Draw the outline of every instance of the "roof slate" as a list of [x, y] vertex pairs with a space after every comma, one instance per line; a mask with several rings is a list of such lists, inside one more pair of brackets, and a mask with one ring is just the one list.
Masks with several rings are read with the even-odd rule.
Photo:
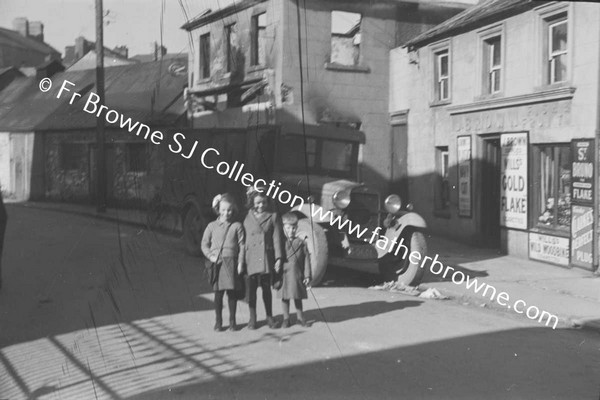
[[56, 53], [60, 56], [60, 52], [59, 52], [51, 46], [45, 43], [32, 38], [25, 37], [15, 31], [8, 29], [0, 27], [0, 43], [10, 44], [21, 48], [28, 49], [43, 53], [50, 54]]
[[[83, 110], [90, 92], [96, 92], [95, 79], [95, 69], [86, 70], [66, 71], [52, 76], [53, 86], [51, 90], [45, 93], [39, 90], [39, 82], [34, 78], [17, 78], [0, 93], [0, 131], [20, 131], [78, 129], [95, 128], [97, 117]], [[184, 113], [182, 93], [187, 81], [187, 76], [174, 76], [168, 73], [168, 63], [151, 62], [109, 68], [105, 68], [105, 105], [110, 109], [114, 109], [128, 118], [148, 124], [172, 124]], [[58, 100], [57, 95], [64, 80], [74, 83], [76, 86], [67, 86], [70, 93], [64, 92]], [[83, 95], [70, 105], [71, 93], [79, 92]]]
[[471, 7], [405, 43], [403, 47], [407, 47], [411, 50], [422, 47], [430, 43], [461, 33], [469, 31], [476, 28], [505, 18], [509, 16], [518, 14], [530, 9], [543, 3], [542, 1], [522, 0], [484, 0], [476, 5]]

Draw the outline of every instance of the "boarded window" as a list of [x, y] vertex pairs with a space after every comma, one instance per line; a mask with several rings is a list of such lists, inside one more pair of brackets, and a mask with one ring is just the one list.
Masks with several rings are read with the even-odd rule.
[[350, 66], [354, 66], [359, 64], [361, 39], [361, 15], [357, 13], [338, 11], [332, 11], [331, 18], [331, 55], [330, 59], [331, 63], [335, 63]]
[[146, 172], [148, 168], [148, 158], [147, 145], [144, 143], [128, 143], [126, 146], [127, 171], [132, 172]]
[[87, 169], [88, 161], [88, 149], [86, 144], [80, 143], [62, 143], [60, 151], [61, 169], [66, 170], [73, 170], [84, 171]]

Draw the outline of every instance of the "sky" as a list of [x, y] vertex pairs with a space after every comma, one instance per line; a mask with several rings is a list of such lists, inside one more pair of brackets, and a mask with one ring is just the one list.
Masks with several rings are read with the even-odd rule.
[[[186, 22], [179, 0], [103, 0], [104, 13], [108, 12], [104, 26], [104, 46], [112, 49], [116, 46], [125, 45], [129, 48], [129, 56], [151, 53], [153, 41], [160, 42], [161, 31], [160, 27], [161, 9], [164, 2], [163, 27], [163, 43], [169, 53], [189, 52], [187, 32], [179, 28]], [[45, 42], [64, 55], [65, 46], [73, 45], [76, 37], [82, 36], [91, 41], [95, 41], [95, 0], [0, 0], [0, 27], [11, 29], [13, 18], [25, 17], [32, 21], [41, 21], [44, 25]], [[209, 7], [214, 10], [230, 4], [233, 0], [180, 0], [184, 8], [191, 19]]]

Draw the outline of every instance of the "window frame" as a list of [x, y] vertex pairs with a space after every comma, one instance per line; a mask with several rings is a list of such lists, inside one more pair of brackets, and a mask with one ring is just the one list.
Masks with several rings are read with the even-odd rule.
[[199, 36], [199, 80], [209, 79], [211, 76], [211, 36], [210, 32], [206, 32]]
[[[506, 45], [505, 22], [501, 22], [484, 28], [478, 31], [479, 40], [478, 53], [479, 70], [481, 75], [479, 92], [479, 96], [475, 96], [475, 100], [484, 100], [488, 98], [492, 98], [502, 96], [505, 88], [506, 68]], [[500, 63], [496, 66], [493, 65], [493, 52], [490, 48], [490, 42], [499, 40], [499, 51]], [[499, 81], [498, 88], [494, 90], [492, 82], [493, 71], [498, 71], [495, 73], [499, 74]]]
[[434, 212], [436, 216], [449, 217], [450, 215], [451, 204], [450, 183], [450, 159], [449, 146], [435, 146], [435, 168], [434, 191]]
[[[434, 44], [430, 46], [431, 64], [431, 74], [432, 84], [431, 88], [432, 92], [431, 96], [433, 100], [430, 102], [430, 106], [434, 106], [450, 104], [452, 100], [452, 85], [453, 81], [452, 76], [453, 71], [452, 66], [452, 48], [450, 40], [445, 40], [445, 41]], [[447, 56], [447, 76], [440, 77], [441, 62], [440, 57]], [[444, 79], [447, 83], [447, 92], [446, 97], [441, 98], [440, 84]]]
[[235, 61], [233, 52], [234, 48], [234, 44], [232, 41], [232, 37], [236, 24], [235, 22], [225, 25], [224, 30], [225, 45], [224, 48], [225, 54], [226, 72], [231, 73], [234, 69], [235, 65]]
[[[568, 79], [569, 67], [568, 63], [569, 53], [569, 25], [566, 13], [564, 16], [560, 16], [555, 19], [546, 20], [547, 28], [547, 33], [546, 42], [547, 40], [546, 57], [548, 75], [546, 79], [547, 83], [551, 85], [566, 82]], [[560, 25], [566, 25], [566, 32], [567, 36], [566, 47], [564, 51], [555, 51], [552, 49], [553, 43], [553, 29]], [[566, 69], [567, 69], [562, 80], [555, 80], [556, 64], [556, 57], [564, 56], [565, 60], [564, 60]]]
[[[266, 65], [266, 47], [263, 42], [263, 54], [264, 60], [260, 60], [260, 47], [261, 30], [263, 33], [263, 39], [264, 41], [266, 36], [267, 20], [267, 15], [266, 11], [262, 11], [252, 15], [251, 20], [250, 37], [251, 35], [250, 46], [250, 67], [258, 67]], [[265, 20], [264, 23], [264, 27], [260, 25], [260, 16], [264, 16]]]
[[[564, 149], [569, 158], [568, 163], [570, 172], [572, 162], [571, 157], [571, 142], [561, 142], [559, 143], [538, 143], [531, 146], [532, 150], [533, 166], [531, 172], [533, 176], [533, 189], [530, 204], [529, 215], [530, 213], [530, 226], [537, 231], [544, 231], [553, 232], [565, 235], [570, 235], [570, 230], [571, 220], [565, 225], [559, 225], [559, 205], [560, 167], [560, 150]], [[552, 175], [553, 177], [552, 188], [552, 193], [550, 197], [554, 199], [554, 207], [552, 215], [553, 221], [550, 225], [540, 221], [540, 217], [544, 214], [540, 198], [542, 194], [542, 175], [541, 166], [542, 154], [549, 148], [553, 157]], [[570, 181], [567, 186], [571, 191], [572, 176], [571, 171]], [[572, 201], [566, 206], [570, 210]]]
[[[484, 41], [487, 53], [486, 62], [486, 93], [491, 95], [499, 93], [502, 91], [503, 74], [502, 55], [502, 37], [500, 36], [494, 36]], [[496, 48], [498, 48], [500, 60], [498, 64], [494, 64], [494, 57]], [[498, 84], [498, 88], [494, 87], [496, 82], [495, 75], [499, 75]]]
[[[574, 27], [576, 23], [573, 2], [554, 2], [537, 7], [534, 12], [537, 14], [536, 25], [537, 39], [535, 43], [536, 47], [535, 49], [537, 70], [536, 78], [537, 90], [545, 90], [549, 88], [569, 86], [573, 75], [573, 47]], [[566, 61], [565, 59], [566, 71], [564, 80], [558, 81], [553, 81], [550, 77], [550, 49], [551, 44], [549, 38], [550, 34], [549, 27], [563, 20], [566, 21], [567, 26]]]
[[[330, 10], [329, 43], [329, 57], [328, 64], [341, 67], [339, 68], [356, 69], [361, 69], [362, 42], [363, 22], [363, 13], [340, 10]], [[338, 36], [343, 37], [345, 34], [337, 32], [333, 32], [333, 25], [334, 13], [356, 14], [359, 18], [358, 29], [357, 33], [352, 37], [353, 47], [357, 47], [357, 53], [354, 58], [352, 64], [345, 64], [333, 60], [333, 37]], [[356, 42], [358, 38], [358, 44]]]
[[[442, 51], [435, 53], [436, 65], [436, 71], [435, 75], [436, 85], [436, 101], [448, 101], [449, 99], [449, 55], [447, 50], [442, 50]], [[446, 74], [443, 73], [442, 61], [445, 57], [446, 61]], [[445, 88], [445, 94], [444, 91], [444, 86]]]

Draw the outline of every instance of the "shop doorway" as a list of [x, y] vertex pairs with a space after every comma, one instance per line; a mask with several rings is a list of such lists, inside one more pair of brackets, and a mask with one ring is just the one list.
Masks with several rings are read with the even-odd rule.
[[500, 179], [501, 157], [500, 140], [497, 136], [483, 139], [482, 182], [481, 186], [482, 192], [480, 217], [482, 238], [485, 245], [496, 248], [500, 248]]

